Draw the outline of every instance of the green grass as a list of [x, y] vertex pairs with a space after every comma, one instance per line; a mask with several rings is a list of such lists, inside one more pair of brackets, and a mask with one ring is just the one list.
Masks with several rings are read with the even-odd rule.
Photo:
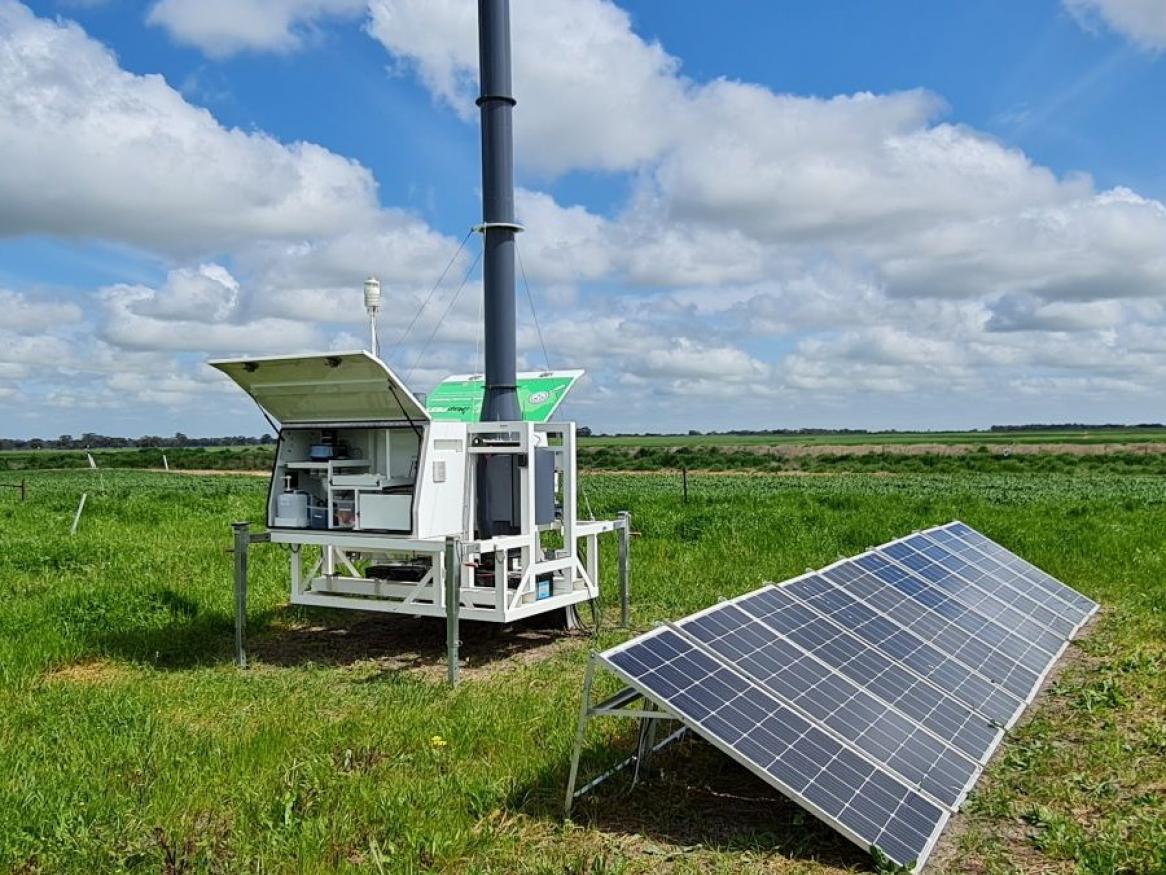
[[[290, 608], [279, 548], [255, 547], [249, 620], [254, 668], [240, 673], [232, 664], [230, 521], [261, 516], [264, 480], [85, 470], [29, 474], [30, 500], [0, 492], [0, 871], [41, 872], [546, 872], [764, 871], [816, 873], [869, 867], [869, 859], [699, 742], [687, 742], [662, 759], [663, 777], [628, 794], [621, 779], [583, 803], [569, 824], [559, 817], [587, 650], [623, 640], [610, 604], [598, 642], [568, 637], [506, 659], [506, 641], [467, 628], [468, 678], [453, 691], [438, 679], [443, 642], [440, 626], [419, 629], [409, 659], [397, 659], [394, 619]], [[1103, 615], [1029, 723], [1014, 732], [968, 805], [961, 833], [938, 860], [943, 871], [1166, 872], [1166, 559], [1158, 539], [1166, 524], [1166, 482], [1154, 476], [955, 475], [789, 477], [693, 475], [685, 505], [675, 476], [595, 474], [584, 479], [588, 500], [598, 516], [628, 508], [640, 534], [633, 545], [633, 621], [641, 629], [928, 524], [960, 517], [1105, 604]], [[630, 748], [630, 727], [599, 720], [589, 733], [584, 768], [591, 774]], [[91, 493], [79, 534], [68, 537], [72, 513], [82, 490]], [[609, 601], [615, 560], [610, 543], [603, 556]]]

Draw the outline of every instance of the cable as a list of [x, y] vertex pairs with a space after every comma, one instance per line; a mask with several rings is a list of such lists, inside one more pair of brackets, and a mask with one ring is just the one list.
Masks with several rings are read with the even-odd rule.
[[539, 341], [544, 357], [546, 370], [551, 370], [548, 351], [543, 336], [537, 314], [529, 282], [528, 282], [523, 260], [518, 246], [517, 239], [515, 239], [515, 249], [534, 323]]
[[440, 286], [459, 255], [463, 249], [467, 240], [474, 233], [472, 228], [462, 239], [456, 251], [427, 295], [424, 301], [397, 342], [394, 352], [402, 349], [404, 343], [437, 290]]
[[435, 325], [433, 331], [422, 347], [406, 374], [405, 381], [408, 382], [424, 354], [435, 337], [441, 325], [449, 314], [456, 303], [471, 274], [475, 269], [482, 256], [482, 252], [480, 249], [477, 255], [466, 272], [460, 285], [441, 316]]

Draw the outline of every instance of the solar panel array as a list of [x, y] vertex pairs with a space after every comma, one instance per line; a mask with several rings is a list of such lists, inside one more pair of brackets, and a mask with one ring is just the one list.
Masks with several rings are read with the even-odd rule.
[[1016, 721], [1072, 638], [1099, 606], [964, 524], [955, 522], [906, 537], [776, 586], [771, 585], [650, 632], [599, 655], [602, 660], [632, 686], [731, 757], [863, 848], [877, 847], [896, 864], [922, 866], [949, 818], [968, 794], [1007, 729]]

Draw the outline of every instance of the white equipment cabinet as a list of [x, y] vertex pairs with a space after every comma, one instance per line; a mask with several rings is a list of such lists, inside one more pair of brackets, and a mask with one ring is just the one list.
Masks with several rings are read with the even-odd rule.
[[[291, 601], [297, 604], [446, 617], [446, 540], [452, 536], [460, 541], [459, 602], [454, 611], [462, 618], [504, 623], [594, 599], [599, 595], [598, 536], [624, 525], [623, 520], [579, 521], [576, 498], [577, 472], [574, 422], [437, 422], [384, 362], [365, 351], [213, 361], [209, 363], [235, 381], [279, 427], [279, 440], [270, 483], [267, 523], [271, 542], [290, 547]], [[517, 457], [514, 533], [479, 539], [475, 524], [477, 465], [482, 455]], [[287, 528], [276, 524], [281, 495], [289, 491], [308, 495], [308, 526]]]

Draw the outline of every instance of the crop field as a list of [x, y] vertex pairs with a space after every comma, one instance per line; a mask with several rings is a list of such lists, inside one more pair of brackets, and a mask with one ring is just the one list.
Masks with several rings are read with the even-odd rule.
[[[871, 859], [698, 740], [686, 740], [659, 757], [660, 775], [633, 789], [616, 777], [562, 820], [561, 808], [588, 650], [614, 645], [632, 633], [616, 627], [614, 541], [603, 556], [607, 604], [596, 636], [538, 628], [463, 628], [464, 680], [455, 690], [443, 684], [444, 629], [415, 620], [289, 607], [285, 556], [277, 547], [252, 549], [249, 670], [234, 668], [229, 522], [261, 518], [265, 483], [261, 478], [88, 470], [27, 472], [28, 498], [0, 489], [0, 872], [493, 872], [556, 873], [725, 872], [824, 873], [871, 870]], [[933, 523], [961, 518], [1102, 603], [1103, 612], [1071, 650], [1032, 714], [1007, 740], [928, 867], [934, 872], [1166, 873], [1166, 501], [1166, 480], [1134, 471], [790, 476], [692, 474], [687, 504], [672, 473], [592, 473], [583, 478], [587, 502], [598, 517], [626, 509], [633, 514], [632, 620], [638, 630]], [[634, 727], [598, 719], [587, 736], [583, 769], [591, 777], [630, 751]], [[80, 493], [90, 495], [77, 535], [68, 532]]]

